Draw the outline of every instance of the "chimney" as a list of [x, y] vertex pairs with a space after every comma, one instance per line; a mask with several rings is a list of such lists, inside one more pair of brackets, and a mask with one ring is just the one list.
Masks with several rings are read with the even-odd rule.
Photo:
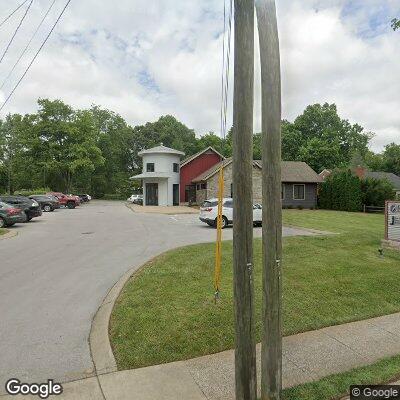
[[354, 170], [354, 172], [360, 179], [364, 179], [366, 174], [366, 168], [362, 166], [358, 165]]

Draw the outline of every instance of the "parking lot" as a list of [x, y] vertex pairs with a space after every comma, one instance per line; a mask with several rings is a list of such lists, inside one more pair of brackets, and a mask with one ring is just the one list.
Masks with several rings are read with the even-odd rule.
[[[88, 339], [92, 319], [107, 292], [125, 271], [133, 267], [138, 267], [151, 258], [168, 249], [187, 244], [215, 240], [215, 230], [198, 221], [197, 215], [164, 215], [136, 213], [127, 208], [123, 202], [94, 201], [73, 209], [60, 209], [43, 215], [28, 223], [16, 225], [9, 230], [18, 232], [18, 236], [0, 241], [0, 313], [1, 317], [0, 332], [0, 391], [4, 391], [4, 382], [12, 376], [30, 382], [40, 382], [50, 378], [65, 382], [92, 375], [93, 369], [88, 343]], [[293, 229], [284, 229], [285, 235], [309, 233]], [[224, 239], [232, 238], [232, 227], [224, 230]], [[255, 235], [260, 236], [261, 228], [255, 228]]]

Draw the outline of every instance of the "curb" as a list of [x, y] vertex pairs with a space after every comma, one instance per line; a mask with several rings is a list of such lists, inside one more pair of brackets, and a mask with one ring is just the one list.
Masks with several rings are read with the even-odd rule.
[[18, 235], [18, 231], [12, 230], [14, 231], [9, 231], [6, 233], [0, 236], [0, 240], [3, 240], [8, 239], [14, 237]]
[[128, 280], [143, 269], [151, 259], [150, 259], [141, 266], [131, 268], [124, 274], [118, 280], [109, 291], [97, 311], [92, 321], [89, 337], [89, 343], [90, 351], [96, 374], [96, 375], [100, 375], [118, 371], [116, 361], [111, 346], [109, 338], [109, 324], [111, 315], [116, 301]]

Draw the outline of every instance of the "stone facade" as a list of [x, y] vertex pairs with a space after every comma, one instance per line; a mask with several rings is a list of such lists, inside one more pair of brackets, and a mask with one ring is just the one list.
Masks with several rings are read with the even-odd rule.
[[[196, 188], [196, 201], [199, 205], [203, 203], [206, 199], [214, 198], [218, 197], [218, 189], [219, 173], [216, 173], [207, 180], [205, 189], [201, 189], [200, 183], [197, 183]], [[253, 201], [256, 203], [261, 203], [262, 199], [262, 172], [260, 168], [256, 166], [253, 166]], [[232, 197], [233, 192], [232, 183], [232, 163], [231, 163], [224, 167], [224, 192], [223, 197], [228, 198]]]
[[[317, 183], [304, 183], [298, 182], [294, 183], [288, 182], [282, 182], [282, 192], [283, 196], [282, 201], [282, 206], [285, 208], [300, 208], [311, 209], [317, 207]], [[196, 183], [196, 202], [199, 206], [207, 199], [216, 198], [218, 197], [218, 187], [219, 173], [217, 172], [206, 181]], [[256, 165], [254, 165], [252, 178], [253, 182], [253, 203], [262, 203], [262, 170]], [[233, 193], [232, 182], [232, 163], [231, 163], [224, 167], [224, 192], [223, 197], [228, 198], [232, 197]], [[304, 185], [304, 199], [294, 199], [294, 185]]]

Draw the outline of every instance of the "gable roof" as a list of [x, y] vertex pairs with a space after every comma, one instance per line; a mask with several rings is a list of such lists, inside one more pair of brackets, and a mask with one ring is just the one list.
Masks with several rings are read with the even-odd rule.
[[372, 178], [380, 180], [385, 179], [386, 179], [391, 182], [396, 190], [400, 190], [400, 177], [392, 173], [384, 172], [378, 172], [366, 171], [364, 175], [368, 178]]
[[317, 174], [307, 163], [298, 161], [282, 161], [282, 182], [290, 182], [313, 183], [319, 183], [323, 181], [322, 177]]
[[145, 149], [139, 152], [138, 155], [141, 156], [145, 154], [148, 154], [161, 153], [181, 155], [181, 156], [185, 155], [185, 153], [171, 148], [165, 146], [161, 143], [160, 145], [149, 149]]
[[[319, 183], [323, 181], [321, 177], [307, 164], [305, 162], [287, 161], [282, 161], [282, 182], [316, 183]], [[221, 163], [218, 163], [191, 181], [195, 182], [206, 181], [218, 172], [220, 167]], [[253, 165], [261, 169], [262, 169], [262, 165], [261, 160], [254, 160]], [[223, 161], [223, 166], [225, 167], [232, 163], [232, 157]]]
[[180, 166], [182, 167], [187, 164], [194, 160], [194, 159], [207, 152], [208, 151], [212, 151], [222, 158], [220, 159], [225, 159], [225, 157], [217, 151], [211, 146], [208, 147], [200, 151], [193, 155], [188, 157], [182, 161]]

